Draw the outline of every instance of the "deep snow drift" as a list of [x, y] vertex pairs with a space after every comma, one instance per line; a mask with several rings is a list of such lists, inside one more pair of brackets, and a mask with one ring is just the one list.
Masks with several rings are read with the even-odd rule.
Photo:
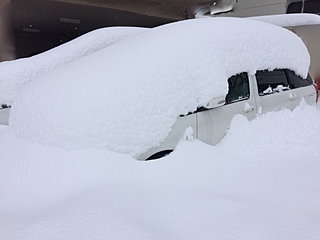
[[0, 129], [1, 172], [0, 177], [0, 239], [13, 240], [36, 240], [40, 239], [55, 240], [91, 240], [119, 239], [142, 240], [160, 239], [191, 240], [197, 239], [224, 240], [244, 239], [249, 240], [266, 239], [270, 240], [297, 239], [319, 240], [320, 235], [320, 191], [320, 147], [320, 111], [314, 107], [302, 105], [292, 112], [288, 110], [269, 113], [250, 122], [238, 115], [232, 123], [231, 128], [224, 141], [216, 147], [209, 146], [199, 142], [182, 142], [172, 154], [162, 160], [145, 162], [136, 161], [126, 156], [102, 150], [91, 149], [66, 151], [56, 148], [45, 147], [16, 137], [6, 126]]
[[178, 116], [193, 111], [199, 106], [207, 104], [211, 98], [226, 94], [228, 77], [241, 72], [255, 73], [255, 70], [281, 68], [293, 69], [299, 75], [307, 77], [310, 60], [308, 52], [301, 39], [291, 32], [280, 27], [254, 20], [231, 18], [207, 18], [179, 22], [152, 29], [123, 40], [101, 50], [59, 67], [33, 81], [21, 91], [15, 100], [11, 111], [10, 124], [16, 135], [47, 145], [71, 149], [90, 148], [107, 149], [136, 156], [157, 145], [166, 138]]
[[[3, 104], [11, 105], [13, 99], [22, 87], [34, 78], [51, 70], [59, 66], [106, 47], [112, 44], [128, 37], [147, 30], [146, 28], [130, 27], [108, 27], [92, 31], [62, 45], [33, 57], [20, 59], [12, 61], [4, 62], [0, 62], [0, 106]], [[105, 56], [111, 58], [113, 56]]]

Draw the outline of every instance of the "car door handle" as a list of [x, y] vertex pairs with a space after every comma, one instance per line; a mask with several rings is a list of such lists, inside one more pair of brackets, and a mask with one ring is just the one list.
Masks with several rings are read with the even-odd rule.
[[289, 94], [289, 100], [294, 100], [298, 99], [298, 96], [294, 94], [290, 93]]
[[246, 104], [243, 110], [244, 113], [248, 113], [254, 110], [254, 107], [253, 107], [248, 104]]

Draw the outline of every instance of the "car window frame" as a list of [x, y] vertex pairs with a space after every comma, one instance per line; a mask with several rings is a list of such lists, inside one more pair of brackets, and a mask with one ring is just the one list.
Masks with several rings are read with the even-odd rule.
[[[240, 72], [242, 73], [238, 73], [233, 75], [227, 79], [228, 85], [228, 92], [225, 97], [225, 104], [223, 105], [228, 105], [240, 102], [245, 101], [249, 99], [250, 99], [251, 95], [250, 82], [250, 78], [248, 72]], [[227, 96], [229, 93], [229, 80], [232, 78], [238, 76], [236, 75], [241, 75], [244, 74], [246, 75], [247, 83], [249, 84], [247, 85], [248, 95], [246, 97], [240, 98], [236, 100], [231, 101], [227, 101]]]
[[[237, 75], [242, 74], [246, 74], [248, 82], [248, 97], [241, 99], [240, 99], [237, 101], [236, 101], [229, 103], [227, 103], [226, 99], [224, 105], [221, 105], [221, 107], [232, 104], [245, 101], [251, 98], [252, 93], [251, 90], [251, 83], [250, 76], [248, 72], [240, 72], [242, 73], [235, 74], [228, 78], [227, 81], [231, 78]], [[194, 112], [190, 112], [186, 114], [179, 115], [179, 117], [182, 117], [197, 113], [214, 109], [215, 108], [208, 108], [204, 106], [200, 106], [202, 107], [198, 107]], [[226, 94], [225, 99], [227, 95], [228, 94]]]
[[[257, 87], [257, 93], [259, 97], [262, 97], [271, 95], [277, 93], [285, 92], [291, 90], [290, 85], [290, 83], [289, 78], [286, 72], [286, 69], [274, 69], [271, 71], [267, 70], [269, 69], [263, 69], [265, 70], [260, 70], [256, 71], [255, 76]], [[277, 92], [276, 88], [272, 88], [272, 92], [268, 93], [265, 93], [261, 94], [259, 90], [258, 74], [258, 73], [263, 72], [267, 72], [271, 73], [276, 71], [281, 71], [283, 72], [286, 79], [288, 85], [286, 86], [281, 85], [284, 87], [284, 88], [278, 91]], [[268, 88], [267, 88], [263, 91], [265, 92]], [[279, 83], [278, 87], [280, 85]]]
[[[311, 86], [313, 85], [313, 81], [310, 75], [308, 74], [306, 79], [305, 77], [305, 79], [298, 75], [293, 71], [289, 69], [285, 69], [285, 71], [287, 75], [287, 77], [289, 81], [290, 89], [297, 89]], [[296, 75], [294, 76], [302, 81], [305, 81], [306, 83], [306, 85], [300, 86], [295, 86], [295, 82], [296, 83], [292, 78], [291, 75]]]

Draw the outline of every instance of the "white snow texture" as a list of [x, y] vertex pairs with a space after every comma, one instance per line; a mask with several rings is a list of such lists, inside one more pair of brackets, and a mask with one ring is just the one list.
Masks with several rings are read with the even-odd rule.
[[196, 239], [225, 240], [243, 239], [248, 240], [266, 239], [270, 240], [299, 239], [318, 240], [320, 236], [320, 191], [320, 147], [320, 111], [314, 107], [302, 105], [292, 112], [288, 110], [266, 114], [248, 122], [244, 117], [236, 116], [224, 141], [216, 147], [209, 146], [198, 141], [181, 143], [171, 155], [158, 161], [138, 162], [126, 156], [103, 150], [86, 149], [66, 151], [61, 149], [48, 147], [15, 137], [8, 128], [0, 129], [1, 172], [0, 177], [0, 239], [11, 240], [103, 240], [107, 239], [118, 240], [192, 240]]
[[292, 69], [299, 75], [306, 77], [310, 62], [309, 54], [301, 39], [291, 32], [280, 27], [254, 20], [233, 18], [207, 18], [179, 22], [158, 27], [123, 40], [72, 62], [63, 65], [34, 80], [23, 89], [14, 101], [11, 111], [10, 124], [16, 135], [33, 140], [42, 144], [70, 149], [90, 148], [107, 149], [136, 156], [157, 145], [166, 138], [178, 116], [193, 111], [199, 106], [203, 106], [213, 98], [227, 93], [227, 79], [232, 75], [243, 72], [255, 73], [256, 70], [280, 68]]
[[0, 105], [3, 104], [11, 105], [13, 99], [17, 93], [23, 86], [36, 77], [49, 71], [59, 66], [71, 61], [108, 46], [123, 39], [147, 30], [145, 28], [131, 27], [108, 27], [106, 28], [102, 28], [83, 35], [69, 42], [45, 52], [29, 58], [24, 58], [0, 63]]

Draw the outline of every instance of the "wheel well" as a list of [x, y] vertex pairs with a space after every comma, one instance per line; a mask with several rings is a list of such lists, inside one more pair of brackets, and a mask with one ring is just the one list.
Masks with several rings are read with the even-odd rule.
[[145, 160], [153, 160], [161, 158], [171, 153], [173, 150], [164, 150], [159, 152], [158, 152], [152, 155]]

